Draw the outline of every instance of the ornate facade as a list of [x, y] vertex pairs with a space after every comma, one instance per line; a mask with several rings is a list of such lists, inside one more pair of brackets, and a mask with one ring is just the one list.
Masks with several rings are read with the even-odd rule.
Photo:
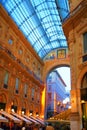
[[43, 116], [42, 107], [42, 100], [44, 88], [42, 80], [42, 72], [44, 63], [40, 59], [33, 49], [24, 37], [22, 33], [20, 32], [15, 24], [8, 15], [2, 7], [0, 4], [0, 109], [6, 110], [8, 112], [14, 111], [20, 114], [22, 113], [26, 113], [28, 116], [31, 112], [34, 115], [38, 114], [39, 115], [42, 117]]
[[[71, 130], [80, 130], [83, 128], [87, 129], [87, 97], [86, 99], [87, 91], [87, 81], [86, 77], [87, 73], [87, 12], [87, 0], [78, 0], [80, 1], [75, 0], [74, 1], [70, 1], [70, 7], [71, 11], [69, 15], [65, 20], [63, 23], [63, 26], [64, 32], [67, 38], [69, 49], [70, 59], [71, 77], [71, 103], [72, 107], [71, 112], [72, 110], [71, 117], [71, 121], [70, 119], [71, 125]], [[83, 80], [84, 78], [84, 82]]]

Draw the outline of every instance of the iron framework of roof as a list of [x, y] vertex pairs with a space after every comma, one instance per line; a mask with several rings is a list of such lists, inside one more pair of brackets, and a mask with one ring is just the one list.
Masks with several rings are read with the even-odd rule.
[[62, 0], [62, 3], [61, 0], [1, 0], [1, 3], [2, 5], [8, 13], [8, 14], [13, 20], [16, 24], [20, 30], [24, 35], [26, 38], [31, 44], [34, 49], [40, 57], [42, 59], [51, 51], [58, 48], [63, 48], [67, 47], [67, 43], [62, 29], [62, 25], [61, 18], [63, 18], [69, 13], [67, 1], [69, 0]]

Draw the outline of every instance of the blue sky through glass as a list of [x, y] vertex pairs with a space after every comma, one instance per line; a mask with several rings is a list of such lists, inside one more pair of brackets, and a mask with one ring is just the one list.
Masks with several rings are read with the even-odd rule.
[[71, 80], [70, 71], [70, 67], [59, 67], [61, 68], [57, 68], [57, 70], [61, 76], [67, 86], [66, 89], [66, 91], [70, 91], [71, 89]]
[[[68, 6], [68, 0], [60, 0], [62, 1], [54, 0], [17, 0], [2, 0], [1, 3], [4, 8], [7, 12], [10, 17], [11, 17], [18, 27], [19, 30], [23, 33], [25, 37], [29, 42], [33, 48], [42, 59], [50, 52], [55, 49], [60, 48], [67, 48], [67, 43], [66, 38], [63, 32], [62, 25], [62, 20], [61, 22], [62, 15], [63, 17], [67, 16], [65, 14], [69, 15], [67, 14], [69, 13]], [[61, 13], [61, 19], [60, 17], [59, 11]], [[58, 4], [58, 8], [57, 6], [56, 4]]]

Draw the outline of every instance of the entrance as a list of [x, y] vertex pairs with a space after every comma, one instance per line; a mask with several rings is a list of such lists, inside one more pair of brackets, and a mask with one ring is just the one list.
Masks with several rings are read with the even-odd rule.
[[82, 122], [83, 128], [85, 128], [87, 130], [87, 73], [86, 73], [83, 78], [82, 80], [81, 87], [81, 101], [82, 115]]

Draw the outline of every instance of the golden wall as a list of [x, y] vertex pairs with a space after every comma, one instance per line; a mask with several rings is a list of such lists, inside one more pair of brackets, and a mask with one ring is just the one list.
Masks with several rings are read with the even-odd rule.
[[72, 0], [73, 9], [71, 6], [71, 10], [72, 10], [68, 18], [64, 21], [63, 25], [63, 29], [67, 39], [69, 48], [70, 59], [71, 77], [71, 103], [72, 107], [71, 112], [72, 110], [71, 119], [71, 130], [81, 130], [82, 128], [82, 117], [81, 100], [81, 95], [80, 93], [81, 89], [81, 85], [82, 79], [85, 74], [87, 71], [87, 61], [82, 60], [85, 58], [83, 57], [87, 55], [87, 54], [84, 54], [84, 48], [83, 39], [83, 35], [86, 31], [87, 33], [87, 0], [82, 0], [84, 1], [78, 0], [79, 1], [74, 0], [73, 2]]
[[[34, 116], [38, 112], [41, 117], [42, 107], [42, 97], [44, 86], [42, 80], [42, 73], [44, 63], [43, 62], [38, 56], [31, 46], [29, 42], [26, 40], [21, 32], [17, 27], [15, 23], [13, 22], [9, 16], [2, 7], [0, 4], [0, 103], [2, 103], [2, 102], [6, 104], [5, 110], [9, 112], [11, 111], [11, 107], [12, 105], [17, 106], [17, 112], [20, 113], [21, 113], [22, 108], [26, 109], [26, 114], [29, 114], [30, 110], [32, 110]], [[6, 72], [8, 72], [9, 75], [7, 87], [4, 87], [4, 80]], [[19, 80], [19, 86], [18, 93], [15, 92], [15, 88], [16, 78], [20, 79]], [[24, 95], [24, 85], [27, 84], [28, 86], [27, 91], [27, 95], [28, 96]], [[32, 88], [34, 88], [34, 93], [33, 95], [32, 92]], [[39, 93], [39, 98], [38, 96]], [[44, 114], [43, 112], [42, 115]]]
[[73, 11], [76, 7], [77, 9], [77, 6], [83, 1], [81, 0], [69, 0], [70, 7], [70, 11]]

